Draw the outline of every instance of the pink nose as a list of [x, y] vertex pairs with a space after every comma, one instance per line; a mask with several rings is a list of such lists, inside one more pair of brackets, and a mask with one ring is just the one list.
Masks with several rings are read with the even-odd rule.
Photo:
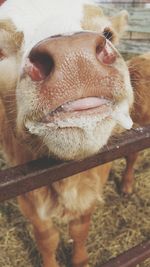
[[98, 62], [104, 65], [109, 65], [113, 64], [116, 60], [117, 55], [115, 51], [108, 42], [107, 43], [105, 37], [96, 33], [85, 32], [81, 32], [70, 36], [55, 36], [44, 40], [37, 44], [31, 51], [26, 66], [26, 71], [33, 81], [43, 81], [49, 79], [67, 63], [69, 69], [74, 69], [74, 60], [77, 55], [78, 57], [78, 68], [81, 69], [82, 67], [82, 57], [86, 58], [85, 64], [89, 65], [91, 60], [95, 66]]
[[109, 65], [113, 64], [116, 60], [116, 54], [112, 48], [110, 44], [110, 43], [107, 42], [105, 46], [102, 51], [98, 54], [98, 59], [102, 61], [101, 62], [107, 65], [107, 64]]

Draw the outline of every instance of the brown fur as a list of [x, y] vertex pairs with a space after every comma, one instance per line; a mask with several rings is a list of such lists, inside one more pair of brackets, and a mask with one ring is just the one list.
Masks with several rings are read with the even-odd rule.
[[[150, 123], [150, 52], [149, 52], [139, 56], [135, 57], [131, 59], [128, 63], [130, 73], [131, 81], [133, 87], [135, 99], [132, 111], [132, 118], [135, 123], [141, 126], [142, 126], [146, 125]], [[129, 154], [126, 158], [127, 164], [125, 172], [123, 176], [122, 186], [122, 190], [123, 192], [128, 194], [132, 193], [133, 189], [134, 173], [134, 165], [138, 156], [138, 152], [130, 155]]]
[[132, 117], [135, 123], [137, 123], [142, 126], [150, 123], [150, 52], [149, 52], [139, 56], [138, 56], [130, 60], [128, 63], [131, 79], [132, 84], [135, 94], [135, 99], [132, 113]]
[[[57, 230], [54, 226], [48, 215], [53, 210], [53, 216], [60, 214], [63, 219], [70, 217], [69, 230], [70, 235], [74, 242], [74, 246], [72, 261], [74, 266], [88, 266], [87, 260], [88, 256], [85, 247], [85, 241], [87, 237], [90, 221], [90, 217], [96, 203], [91, 201], [88, 203], [89, 199], [96, 195], [100, 196], [103, 187], [107, 180], [111, 166], [111, 163], [104, 165], [73, 176], [60, 182], [55, 183], [52, 187], [44, 187], [26, 194], [18, 198], [22, 212], [30, 220], [34, 227], [35, 235], [38, 245], [43, 257], [44, 267], [58, 267], [55, 257], [55, 253], [59, 242], [59, 235]], [[14, 91], [16, 86], [18, 66], [20, 61], [21, 54], [20, 49], [23, 39], [23, 34], [16, 31], [15, 26], [8, 20], [0, 21], [0, 26], [2, 33], [2, 40], [7, 46], [4, 56], [9, 57], [11, 54], [11, 60], [1, 68], [0, 87], [0, 141], [8, 161], [11, 166], [17, 165], [28, 161], [37, 157], [36, 154], [32, 154], [30, 150], [16, 138], [15, 133], [14, 119], [16, 115], [15, 96]], [[129, 68], [131, 75], [132, 84], [135, 92], [135, 102], [132, 114], [134, 121], [139, 124], [144, 125], [150, 122], [150, 116], [149, 112], [150, 102], [149, 78], [150, 64], [150, 53], [133, 59], [129, 62]], [[100, 31], [99, 26], [101, 23], [99, 16], [103, 16], [101, 10], [85, 6], [85, 16], [83, 22], [83, 28], [90, 30]], [[123, 188], [124, 192], [131, 192], [132, 188], [133, 172], [132, 167], [137, 155], [133, 155], [128, 160], [127, 170], [123, 180]], [[113, 27], [116, 28], [116, 32], [120, 31], [120, 24], [112, 18]], [[97, 17], [96, 25], [93, 17]], [[79, 190], [73, 191], [74, 187]], [[14, 102], [12, 107], [10, 101]], [[0, 53], [2, 58], [4, 53]], [[58, 195], [61, 195], [61, 199], [59, 199]], [[85, 211], [84, 205], [87, 207]], [[121, 23], [124, 24], [124, 19]]]
[[[6, 48], [4, 51], [5, 57], [9, 59], [7, 63], [0, 66], [1, 75], [0, 80], [0, 130], [1, 128], [0, 135], [0, 142], [8, 162], [12, 166], [20, 164], [25, 162], [31, 159], [30, 154], [26, 148], [21, 144], [18, 141], [14, 134], [14, 117], [16, 113], [15, 110], [15, 95], [13, 90], [16, 85], [16, 76], [17, 78], [16, 67], [19, 62], [21, 54], [20, 50], [23, 40], [23, 32], [17, 32], [13, 24], [10, 20], [0, 20], [1, 40], [1, 44], [5, 43]], [[11, 57], [9, 61], [10, 55]]]
[[[44, 267], [48, 267], [50, 266], [54, 267], [58, 266], [55, 257], [55, 252], [57, 248], [59, 240], [59, 234], [58, 230], [54, 227], [52, 222], [49, 216], [41, 218], [38, 213], [36, 208], [40, 209], [40, 206], [45, 205], [45, 203], [52, 203], [55, 208], [54, 213], [61, 215], [61, 219], [70, 217], [69, 230], [70, 237], [74, 240], [73, 247], [74, 247], [73, 251], [72, 260], [73, 266], [87, 266], [88, 260], [88, 255], [85, 247], [85, 243], [87, 238], [90, 222], [90, 218], [92, 213], [94, 209], [95, 203], [91, 206], [86, 211], [82, 212], [79, 199], [82, 197], [82, 201], [85, 194], [84, 202], [89, 196], [90, 191], [86, 191], [88, 186], [90, 189], [93, 185], [93, 193], [98, 195], [101, 190], [103, 186], [107, 180], [111, 167], [111, 163], [109, 163], [104, 165], [84, 172], [80, 174], [75, 175], [64, 180], [64, 181], [55, 183], [54, 188], [50, 196], [48, 187], [44, 187], [40, 189], [33, 191], [18, 198], [19, 203], [22, 211], [25, 216], [29, 218], [34, 227], [35, 235], [40, 251], [43, 257]], [[68, 193], [69, 187], [72, 191], [72, 188], [78, 184], [78, 201], [75, 203], [73, 203], [72, 211], [66, 208], [62, 209], [57, 202], [57, 193], [63, 196]]]

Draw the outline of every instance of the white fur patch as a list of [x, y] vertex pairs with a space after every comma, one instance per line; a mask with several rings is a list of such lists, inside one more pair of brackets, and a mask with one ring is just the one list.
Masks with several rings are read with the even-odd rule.
[[66, 0], [21, 0], [7, 0], [5, 4], [1, 7], [0, 12], [0, 18], [11, 18], [18, 30], [23, 31], [25, 38], [25, 49], [31, 49], [32, 46], [43, 39], [53, 35], [61, 34], [79, 31], [82, 29], [80, 25], [83, 14], [83, 5], [86, 3], [92, 3], [92, 0], [78, 0], [74, 1]]
[[[82, 158], [98, 152], [101, 147], [105, 145], [113, 129], [117, 123], [121, 124], [125, 128], [129, 129], [133, 125], [129, 115], [129, 107], [127, 102], [122, 101], [114, 110], [110, 108], [107, 115], [108, 118], [106, 120], [106, 113], [104, 118], [100, 116], [86, 117], [77, 118], [75, 117], [71, 119], [61, 120], [55, 123], [47, 124], [27, 121], [26, 126], [31, 134], [34, 134], [42, 138], [44, 142], [49, 149], [49, 152], [60, 157], [61, 158], [63, 154], [68, 159]], [[66, 128], [69, 130], [66, 133]], [[74, 130], [72, 132], [72, 126]], [[64, 143], [66, 144], [64, 147]]]
[[131, 128], [133, 124], [132, 120], [129, 114], [129, 107], [127, 101], [122, 101], [124, 102], [120, 104], [122, 105], [117, 106], [116, 110], [115, 111], [112, 116], [113, 116], [113, 117], [117, 122], [118, 123], [124, 128], [127, 129], [131, 129]]

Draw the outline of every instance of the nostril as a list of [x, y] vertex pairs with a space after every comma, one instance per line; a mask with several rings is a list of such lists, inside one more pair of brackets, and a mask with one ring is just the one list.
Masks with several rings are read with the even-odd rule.
[[47, 54], [48, 53], [43, 52], [31, 51], [30, 56], [29, 54], [30, 67], [28, 69], [28, 73], [32, 80], [37, 81], [41, 81], [46, 79], [52, 72], [54, 68], [54, 61], [51, 55]]
[[108, 27], [106, 27], [103, 32], [103, 34], [105, 37], [107, 39], [112, 42], [113, 40], [114, 34], [112, 30]]
[[103, 46], [102, 48], [102, 46], [98, 44], [96, 48], [96, 56], [99, 62], [100, 61], [102, 63], [107, 64], [105, 65], [110, 65], [114, 63], [116, 60], [117, 56], [116, 52], [112, 46], [111, 47], [110, 43], [107, 42], [105, 38], [105, 42]]
[[96, 54], [99, 55], [103, 50], [106, 44], [106, 38], [103, 36], [99, 36], [98, 40], [97, 38], [96, 47]]

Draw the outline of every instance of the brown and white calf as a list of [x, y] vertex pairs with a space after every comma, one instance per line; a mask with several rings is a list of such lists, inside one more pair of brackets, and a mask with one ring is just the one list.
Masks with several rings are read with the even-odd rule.
[[[128, 129], [133, 125], [129, 113], [133, 100], [133, 94], [128, 69], [122, 57], [106, 37], [114, 38], [108, 28], [109, 24], [116, 25], [116, 31], [119, 32], [118, 22], [116, 23], [114, 18], [110, 21], [103, 16], [103, 21], [100, 16], [101, 10], [93, 5], [89, 5], [89, 1], [80, 0], [74, 1], [70, 4], [70, 0], [42, 0], [7, 0], [0, 9], [0, 127], [0, 141], [7, 159], [11, 166], [17, 165], [42, 156], [47, 155], [66, 160], [85, 158], [98, 152], [112, 134], [118, 124]], [[97, 201], [101, 199], [101, 191], [109, 173], [111, 164], [107, 164], [76, 175], [64, 180], [28, 193], [18, 198], [22, 212], [30, 221], [33, 225], [36, 239], [43, 258], [44, 267], [54, 267], [58, 266], [55, 255], [59, 240], [59, 234], [52, 222], [53, 217], [65, 220], [69, 223], [69, 234], [74, 241], [73, 248], [72, 262], [73, 266], [88, 266], [88, 258], [85, 245], [89, 227], [91, 214]], [[122, 20], [126, 20], [126, 12], [117, 17], [122, 25]]]

